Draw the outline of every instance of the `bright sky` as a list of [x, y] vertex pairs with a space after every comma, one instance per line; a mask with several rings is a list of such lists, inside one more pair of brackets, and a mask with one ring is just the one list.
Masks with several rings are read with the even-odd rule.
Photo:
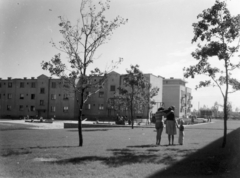
[[[98, 49], [94, 63], [91, 67], [98, 67], [103, 70], [113, 60], [118, 60], [120, 56], [125, 59], [120, 66], [115, 71], [122, 74], [132, 65], [139, 64], [141, 70], [145, 73], [150, 73], [167, 78], [171, 77], [178, 78], [183, 78], [183, 67], [187, 67], [197, 61], [191, 57], [191, 53], [195, 48], [197, 44], [191, 44], [193, 33], [192, 23], [197, 22], [197, 15], [214, 4], [215, 0], [112, 0], [110, 9], [107, 13], [108, 19], [110, 20], [119, 15], [130, 20], [127, 24], [117, 29], [108, 43]], [[53, 56], [59, 52], [51, 46], [50, 41], [58, 42], [62, 39], [59, 30], [59, 21], [58, 16], [62, 16], [70, 20], [74, 24], [79, 17], [80, 0], [0, 0], [0, 78], [5, 79], [8, 77], [16, 78], [31, 77], [36, 77], [42, 74], [50, 76], [48, 72], [42, 70], [40, 64], [43, 61], [49, 61]], [[205, 105], [211, 108], [216, 100], [219, 104], [224, 102], [219, 89], [210, 87], [202, 89], [195, 90], [195, 85], [204, 77], [197, 77], [193, 80], [188, 78], [188, 87], [192, 88], [193, 100], [193, 108], [197, 109]], [[240, 14], [240, 0], [228, 0], [228, 7], [232, 15]], [[240, 91], [230, 95], [230, 101], [233, 105], [233, 108], [240, 107]], [[236, 77], [240, 76], [240, 71], [233, 73]], [[214, 62], [219, 63], [216, 59]]]

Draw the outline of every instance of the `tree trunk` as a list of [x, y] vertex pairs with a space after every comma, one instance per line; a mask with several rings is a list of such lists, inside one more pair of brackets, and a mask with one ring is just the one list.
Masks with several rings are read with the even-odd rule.
[[223, 139], [222, 148], [224, 148], [226, 144], [227, 138], [227, 116], [228, 118], [227, 109], [227, 100], [225, 95], [224, 102], [224, 132]]
[[79, 141], [79, 146], [82, 146], [83, 144], [82, 128], [82, 112], [80, 108], [79, 112], [78, 123], [78, 127]]
[[83, 144], [82, 128], [82, 116], [83, 102], [83, 95], [84, 91], [81, 92], [80, 105], [79, 112], [78, 123], [78, 127], [79, 141], [79, 146], [82, 146]]
[[131, 118], [132, 126], [132, 130], [134, 128], [133, 117], [133, 97], [134, 93], [133, 95], [134, 89], [133, 85], [132, 87], [132, 91], [131, 100]]
[[223, 148], [225, 147], [227, 140], [227, 127], [228, 111], [227, 105], [228, 103], [228, 81], [229, 83], [228, 76], [228, 66], [226, 58], [225, 60], [225, 64], [226, 80], [226, 87], [224, 99], [224, 133], [222, 147]]
[[133, 120], [134, 122], [133, 117], [133, 105], [131, 100], [131, 118], [132, 130], [134, 127], [134, 123]]

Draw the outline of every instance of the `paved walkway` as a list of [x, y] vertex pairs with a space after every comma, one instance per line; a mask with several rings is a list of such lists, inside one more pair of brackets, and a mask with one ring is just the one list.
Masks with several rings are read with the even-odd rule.
[[[11, 124], [22, 124], [30, 126], [33, 126], [32, 129], [64, 129], [64, 124], [70, 125], [70, 127], [65, 127], [68, 128], [77, 128], [78, 121], [60, 120], [56, 120], [52, 123], [36, 122], [25, 122], [25, 120], [17, 120], [3, 119], [5, 120], [0, 120], [0, 123]], [[114, 122], [100, 122], [99, 124], [95, 124], [97, 123], [93, 121], [82, 121], [83, 127], [131, 127], [131, 125], [115, 125]], [[142, 123], [141, 125], [134, 125], [134, 127], [149, 128], [154, 128], [155, 126], [153, 123], [148, 125]], [[190, 127], [194, 125], [185, 125], [187, 126], [185, 127]], [[200, 123], [196, 125], [202, 124], [208, 124], [206, 123]], [[195, 125], [197, 124], [193, 124]]]
[[[66, 122], [66, 121], [54, 121], [53, 123], [49, 123], [35, 122], [26, 122], [23, 120], [9, 120], [5, 119], [7, 120], [0, 120], [0, 123], [9, 124], [22, 124], [26, 125], [33, 126], [32, 129], [63, 129], [64, 127], [64, 122]], [[67, 122], [71, 122], [72, 121], [68, 121]]]

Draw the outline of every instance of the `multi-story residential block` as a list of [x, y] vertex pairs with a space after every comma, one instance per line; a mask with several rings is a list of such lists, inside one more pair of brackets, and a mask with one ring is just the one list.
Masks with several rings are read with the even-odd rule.
[[163, 82], [163, 100], [165, 107], [166, 108], [170, 106], [175, 106], [175, 116], [178, 117], [186, 117], [191, 114], [190, 113], [192, 105], [192, 98], [191, 89], [185, 86], [187, 82], [181, 79], [177, 79], [171, 78], [169, 79], [164, 79]]
[[[26, 116], [35, 117], [51, 118], [54, 117], [57, 119], [78, 119], [79, 107], [78, 97], [75, 96], [74, 92], [70, 92], [70, 90], [65, 88], [61, 79], [54, 79], [41, 74], [40, 76], [36, 78], [13, 79], [9, 78], [5, 80], [0, 79], [0, 118], [17, 118]], [[107, 118], [109, 119], [114, 117], [118, 114], [130, 117], [130, 109], [128, 108], [116, 110], [111, 104], [111, 99], [118, 94], [118, 88], [124, 86], [124, 79], [127, 75], [121, 75], [115, 72], [108, 73], [107, 79], [104, 83], [103, 87], [99, 88], [99, 85], [93, 85], [87, 92], [95, 93], [88, 98], [84, 105], [83, 112], [84, 118]], [[179, 117], [185, 116], [189, 114], [191, 106], [191, 89], [185, 86], [186, 82], [180, 79], [163, 79], [163, 77], [158, 76], [158, 77], [151, 74], [144, 74], [145, 79], [154, 87], [158, 87], [159, 89], [158, 95], [153, 98], [156, 103], [151, 110], [152, 113], [155, 113], [159, 107], [163, 105], [166, 107], [174, 105], [176, 109], [176, 116]], [[139, 111], [141, 112], [134, 113], [135, 118], [147, 118], [150, 112], [148, 108], [146, 107]], [[96, 76], [91, 77], [92, 83], [98, 83], [103, 77]]]
[[[110, 72], [112, 73], [109, 73], [106, 81], [104, 84], [103, 88], [100, 89], [98, 93], [90, 97], [85, 104], [85, 107], [83, 112], [85, 117], [90, 118], [88, 117], [103, 118], [112, 118], [116, 116], [116, 114], [117, 114], [121, 115], [130, 117], [130, 109], [127, 107], [123, 109], [123, 108], [116, 109], [112, 104], [111, 99], [112, 101], [116, 95], [117, 97], [118, 93], [118, 88], [120, 87], [124, 87], [124, 79], [127, 75], [121, 75], [115, 72]], [[152, 87], [158, 87], [159, 91], [158, 95], [153, 98], [155, 100], [156, 104], [152, 109], [152, 113], [156, 112], [158, 107], [159, 107], [163, 104], [162, 101], [162, 94], [163, 88], [162, 90], [163, 77], [157, 77], [151, 74], [144, 74], [145, 79], [152, 84]], [[146, 106], [141, 112], [134, 113], [135, 118], [147, 118], [148, 116], [149, 111]], [[96, 77], [96, 80], [98, 80], [98, 77]], [[94, 91], [94, 87], [92, 90]]]
[[54, 117], [58, 119], [74, 119], [76, 115], [75, 100], [74, 94], [69, 93], [63, 86], [63, 82], [59, 79], [53, 79], [48, 77], [44, 75], [40, 75], [37, 79], [33, 78], [29, 79], [26, 78], [22, 79], [13, 79], [9, 78], [6, 80], [0, 80], [0, 118], [17, 118], [27, 116], [34, 118], [37, 117], [50, 118]]

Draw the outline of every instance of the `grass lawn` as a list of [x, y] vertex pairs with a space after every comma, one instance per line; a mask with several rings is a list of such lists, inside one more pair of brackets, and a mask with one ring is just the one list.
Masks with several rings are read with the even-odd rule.
[[239, 177], [240, 173], [240, 121], [228, 121], [228, 136], [227, 145], [225, 149], [220, 148], [222, 140], [223, 130], [223, 121], [212, 120], [215, 122], [198, 125], [187, 126], [185, 130], [185, 142], [183, 146], [177, 145], [177, 140], [178, 136], [175, 137], [175, 146], [168, 146], [167, 136], [164, 129], [161, 142], [162, 146], [154, 146], [156, 133], [154, 128], [126, 128], [122, 127], [88, 128], [83, 128], [84, 146], [78, 148], [78, 134], [77, 129], [61, 129], [43, 130], [31, 129], [30, 126], [16, 124], [0, 123], [0, 178], [40, 178], [44, 177], [49, 178], [74, 177], [110, 177], [177, 177]]

